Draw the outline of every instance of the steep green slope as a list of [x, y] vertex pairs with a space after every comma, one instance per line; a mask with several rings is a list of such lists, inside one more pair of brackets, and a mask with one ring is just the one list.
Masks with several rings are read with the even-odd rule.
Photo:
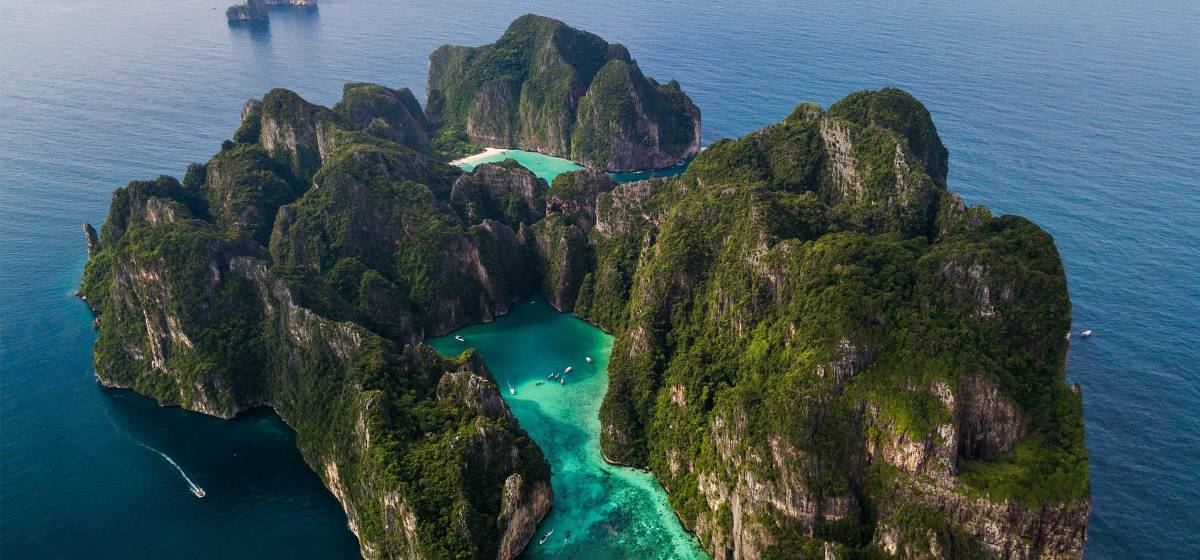
[[514, 20], [497, 43], [475, 48], [446, 45], [431, 54], [427, 108], [431, 119], [439, 128], [437, 142], [443, 150], [455, 153], [478, 146], [519, 148], [571, 159], [612, 172], [667, 167], [699, 151], [700, 112], [675, 81], [662, 86], [642, 74], [624, 46], [609, 44], [595, 35], [572, 28], [559, 21], [530, 14]]
[[[942, 557], [1080, 557], [1088, 509], [1088, 475], [1078, 393], [1063, 383], [1070, 314], [1064, 272], [1051, 238], [1027, 220], [966, 208], [944, 186], [945, 153], [924, 107], [899, 89], [853, 94], [826, 113], [803, 104], [786, 121], [734, 141], [719, 141], [694, 160], [685, 176], [657, 184], [650, 193], [628, 185], [600, 197], [597, 228], [590, 234], [598, 262], [574, 306], [577, 312], [616, 333], [609, 392], [602, 410], [604, 454], [615, 462], [650, 466], [663, 482], [681, 516], [716, 556], [742, 558], [865, 552]], [[925, 170], [928, 163], [943, 173], [938, 181]], [[882, 106], [898, 112], [881, 117]]]
[[[419, 342], [426, 333], [443, 333], [469, 322], [488, 320], [534, 287], [517, 255], [524, 251], [510, 227], [490, 220], [463, 222], [446, 200], [459, 171], [420, 154], [424, 117], [407, 91], [353, 83], [334, 110], [312, 105], [287, 90], [273, 90], [260, 102], [248, 102], [240, 129], [207, 164], [190, 166], [183, 185], [168, 176], [118, 189], [100, 236], [92, 243], [81, 292], [97, 312], [96, 375], [104, 385], [131, 388], [161, 402], [225, 418], [256, 406], [270, 406], [295, 429], [303, 456], [340, 501], [366, 558], [516, 558], [551, 505], [548, 464], [513, 418], [481, 360], [469, 354], [456, 361], [442, 358]], [[394, 141], [413, 140], [412, 148]]]

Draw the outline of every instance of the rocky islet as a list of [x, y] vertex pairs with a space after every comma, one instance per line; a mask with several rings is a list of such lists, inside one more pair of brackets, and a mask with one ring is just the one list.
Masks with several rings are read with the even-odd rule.
[[239, 22], [264, 22], [269, 20], [269, 8], [275, 6], [289, 6], [308, 9], [317, 9], [317, 0], [247, 0], [242, 4], [235, 4], [226, 9], [227, 20], [232, 23]]

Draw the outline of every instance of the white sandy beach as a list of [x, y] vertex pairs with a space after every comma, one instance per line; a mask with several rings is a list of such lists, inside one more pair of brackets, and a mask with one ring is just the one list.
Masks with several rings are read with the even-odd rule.
[[505, 151], [504, 149], [496, 148], [486, 148], [484, 151], [458, 159], [451, 161], [450, 165], [458, 166], [466, 164], [471, 165], [483, 159]]

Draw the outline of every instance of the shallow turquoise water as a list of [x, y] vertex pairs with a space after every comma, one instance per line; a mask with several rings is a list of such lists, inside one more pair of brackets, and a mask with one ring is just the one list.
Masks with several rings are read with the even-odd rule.
[[[584, 168], [581, 165], [566, 159], [528, 151], [511, 149], [472, 159], [471, 163], [463, 163], [458, 166], [465, 171], [470, 172], [477, 166], [484, 163], [489, 163], [513, 159], [550, 184], [557, 175]], [[684, 172], [691, 158], [676, 165], [662, 169], [608, 174], [617, 182], [627, 182], [647, 179], [651, 177], [666, 177], [678, 175]]]
[[477, 165], [508, 160], [514, 160], [532, 172], [538, 177], [551, 183], [554, 177], [560, 174], [584, 168], [576, 163], [566, 159], [522, 150], [503, 150], [488, 156], [475, 159], [470, 163], [458, 166], [465, 171], [471, 172]]
[[[694, 538], [682, 528], [657, 480], [640, 470], [609, 465], [603, 460], [599, 447], [599, 407], [607, 388], [607, 366], [613, 338], [569, 314], [559, 313], [539, 298], [514, 304], [513, 311], [490, 324], [475, 325], [427, 342], [442, 354], [455, 355], [473, 347], [483, 356], [516, 418], [543, 450], [551, 464], [555, 504], [526, 553], [525, 558], [595, 559], [610, 558], [653, 560], [707, 558]], [[569, 366], [573, 369], [563, 376], [565, 384], [547, 378], [549, 373], [562, 372]], [[536, 541], [552, 529], [555, 533], [542, 545]], [[566, 530], [572, 531], [571, 539], [565, 539]], [[453, 335], [463, 336], [464, 342], [457, 341]], [[515, 395], [505, 390], [511, 385]]]
[[[275, 12], [267, 28], [229, 28], [221, 13], [231, 1], [75, 0], [64, 2], [0, 1], [0, 416], [0, 558], [354, 558], [358, 548], [339, 508], [295, 452], [277, 439], [278, 420], [220, 422], [97, 388], [89, 365], [93, 335], [88, 310], [73, 296], [85, 256], [79, 222], [102, 222], [115, 187], [163, 173], [181, 175], [189, 161], [206, 161], [237, 126], [242, 103], [275, 87], [290, 87], [314, 103], [334, 104], [347, 81], [372, 81], [424, 91], [428, 54], [442, 43], [477, 45], [494, 41], [512, 18], [531, 11], [555, 17], [627, 45], [645, 72], [662, 81], [677, 78], [703, 112], [703, 142], [738, 136], [784, 118], [799, 100], [829, 104], [857, 89], [900, 85], [926, 103], [951, 154], [949, 183], [970, 202], [1027, 216], [1053, 234], [1067, 269], [1076, 329], [1093, 328], [1095, 336], [1072, 344], [1068, 377], [1082, 386], [1093, 481], [1093, 508], [1087, 547], [1088, 559], [1200, 559], [1200, 344], [1200, 163], [1200, 79], [1200, 1], [1092, 0], [1081, 2], [947, 0], [843, 1], [658, 2], [533, 0], [517, 3], [472, 0], [429, 3], [322, 0], [319, 13]], [[144, 403], [128, 422], [159, 434], [156, 441], [209, 492], [198, 501], [169, 464], [134, 443], [107, 420], [126, 400]], [[237, 462], [227, 446], [236, 433], [246, 448], [262, 448], [261, 461]]]

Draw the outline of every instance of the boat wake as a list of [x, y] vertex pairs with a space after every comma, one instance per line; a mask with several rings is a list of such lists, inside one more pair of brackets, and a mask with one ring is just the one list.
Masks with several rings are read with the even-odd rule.
[[167, 454], [139, 440], [126, 430], [117, 425], [116, 421], [112, 418], [108, 411], [104, 411], [104, 415], [111, 425], [115, 430], [140, 446], [159, 455], [175, 468], [188, 485], [191, 492], [198, 498], [204, 498], [206, 494], [205, 490], [196, 484], [176, 462]]
[[173, 466], [187, 483], [192, 493], [198, 498], [202, 498], [206, 495], [205, 491], [194, 482], [186, 473], [170, 456], [163, 452], [142, 442], [138, 441], [137, 443], [144, 448], [157, 454], [167, 461], [172, 466]]

